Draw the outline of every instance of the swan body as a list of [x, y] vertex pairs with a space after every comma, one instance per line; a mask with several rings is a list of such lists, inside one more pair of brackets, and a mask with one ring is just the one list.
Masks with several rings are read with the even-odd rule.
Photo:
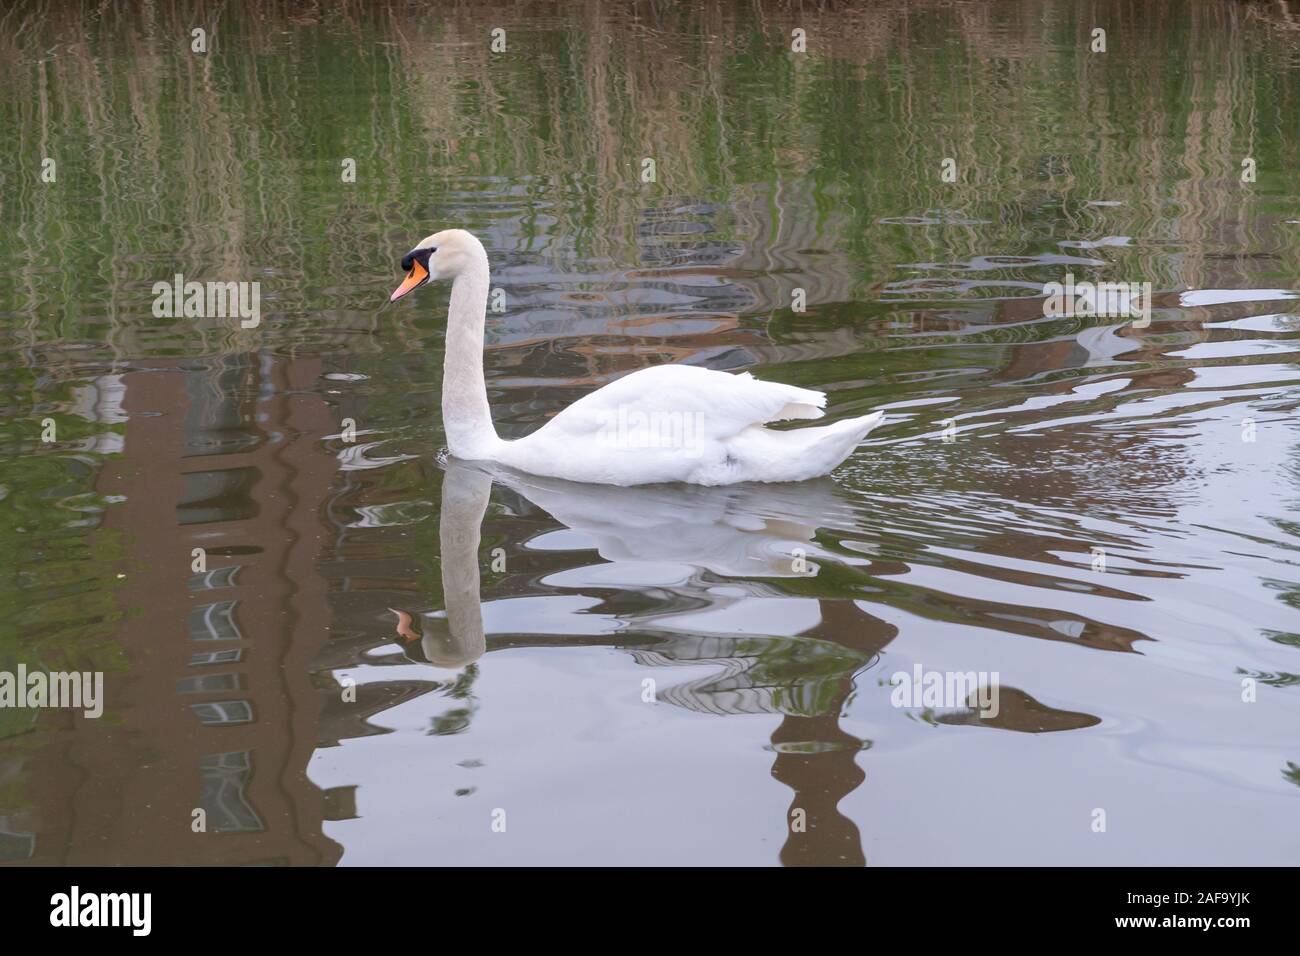
[[780, 430], [764, 427], [772, 422], [823, 417], [826, 398], [822, 392], [689, 365], [664, 365], [635, 371], [579, 399], [528, 436], [512, 441], [499, 439], [492, 424], [482, 366], [484, 325], [489, 284], [488, 258], [480, 242], [465, 230], [451, 229], [429, 236], [408, 253], [401, 263], [409, 274], [390, 299], [396, 300], [433, 278], [453, 279], [448, 315], [442, 405], [449, 452], [457, 458], [495, 462], [532, 474], [572, 481], [624, 486], [676, 482], [713, 486], [745, 482], [797, 482], [829, 473], [884, 419], [882, 411], [820, 427]]

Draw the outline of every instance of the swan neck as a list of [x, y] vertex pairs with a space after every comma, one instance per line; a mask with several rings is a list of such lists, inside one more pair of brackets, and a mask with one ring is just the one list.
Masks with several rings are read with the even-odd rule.
[[458, 275], [453, 282], [449, 305], [442, 393], [442, 411], [449, 451], [456, 457], [469, 460], [487, 458], [499, 442], [491, 419], [483, 368], [484, 328], [489, 285], [489, 269], [486, 253], [481, 250], [472, 264]]

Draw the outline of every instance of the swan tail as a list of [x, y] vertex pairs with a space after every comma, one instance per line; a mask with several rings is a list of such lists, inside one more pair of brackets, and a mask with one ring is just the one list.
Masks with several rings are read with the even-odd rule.
[[850, 419], [819, 428], [804, 430], [819, 432], [807, 453], [812, 466], [820, 469], [817, 474], [827, 473], [843, 462], [869, 433], [883, 423], [885, 417], [883, 410], [868, 415]]
[[774, 482], [799, 481], [827, 474], [846, 459], [866, 436], [886, 420], [883, 411], [818, 427], [779, 431], [763, 428], [750, 428], [742, 437], [744, 458], [749, 461], [752, 474], [747, 480]]

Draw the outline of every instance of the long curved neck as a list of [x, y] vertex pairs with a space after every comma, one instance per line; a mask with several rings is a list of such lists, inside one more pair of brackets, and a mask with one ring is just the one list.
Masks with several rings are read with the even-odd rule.
[[483, 370], [484, 326], [489, 284], [489, 268], [486, 254], [481, 249], [470, 265], [454, 279], [449, 303], [442, 391], [442, 407], [444, 426], [450, 452], [456, 457], [468, 460], [487, 458], [500, 442], [492, 423]]

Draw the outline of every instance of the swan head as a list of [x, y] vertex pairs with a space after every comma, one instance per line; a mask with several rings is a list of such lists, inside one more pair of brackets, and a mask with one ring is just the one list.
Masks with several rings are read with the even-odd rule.
[[431, 280], [454, 279], [476, 263], [486, 262], [486, 254], [480, 242], [473, 234], [461, 229], [448, 229], [428, 236], [415, 245], [401, 260], [401, 267], [407, 274], [402, 283], [390, 296], [390, 302], [396, 301]]

